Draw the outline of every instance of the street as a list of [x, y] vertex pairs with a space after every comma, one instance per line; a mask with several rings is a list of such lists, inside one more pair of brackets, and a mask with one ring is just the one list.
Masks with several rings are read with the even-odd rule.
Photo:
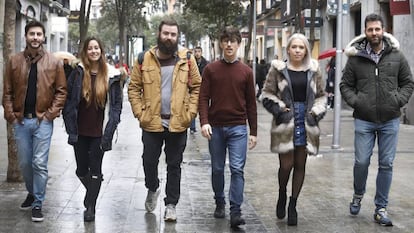
[[[161, 193], [156, 210], [152, 213], [146, 213], [144, 203], [147, 191], [145, 187], [141, 156], [142, 151], [141, 132], [138, 121], [133, 117], [125, 90], [124, 106], [120, 124], [114, 138], [113, 150], [105, 154], [103, 162], [104, 179], [97, 205], [96, 221], [89, 223], [83, 222], [83, 199], [85, 191], [75, 174], [76, 166], [72, 147], [68, 145], [62, 117], [54, 121], [54, 131], [49, 159], [49, 176], [46, 197], [43, 207], [45, 221], [41, 223], [33, 223], [30, 218], [30, 211], [21, 211], [18, 207], [27, 195], [23, 183], [7, 183], [7, 150], [6, 125], [1, 106], [0, 135], [0, 232], [131, 232], [233, 232], [229, 226], [229, 210], [226, 208], [226, 219], [214, 219], [213, 212], [215, 207], [210, 180], [210, 161], [208, 151], [207, 140], [198, 132], [192, 136], [189, 132], [182, 170], [181, 197], [177, 207], [177, 223], [163, 223], [164, 210], [163, 199], [165, 195]], [[303, 188], [298, 200], [298, 226], [287, 226], [286, 220], [277, 220], [275, 210], [278, 192], [277, 170], [279, 165], [278, 156], [269, 150], [271, 116], [258, 102], [258, 145], [248, 153], [248, 158], [245, 169], [245, 199], [242, 209], [246, 222], [239, 232], [330, 232], [353, 233], [382, 232], [414, 232], [414, 187], [410, 181], [414, 179], [414, 145], [413, 141], [414, 126], [401, 125], [399, 143], [394, 168], [393, 181], [389, 198], [389, 214], [394, 223], [394, 227], [383, 227], [374, 222], [373, 217], [377, 159], [376, 148], [372, 158], [367, 185], [367, 192], [362, 202], [362, 209], [358, 216], [349, 216], [349, 205], [353, 192], [352, 186], [353, 144], [353, 120], [351, 111], [343, 110], [341, 114], [341, 137], [339, 150], [331, 150], [333, 121], [333, 111], [329, 111], [321, 123], [321, 146], [319, 156], [308, 156], [306, 176]], [[162, 191], [165, 186], [165, 158], [162, 154], [159, 169]], [[226, 191], [228, 190], [229, 172], [227, 167]]]

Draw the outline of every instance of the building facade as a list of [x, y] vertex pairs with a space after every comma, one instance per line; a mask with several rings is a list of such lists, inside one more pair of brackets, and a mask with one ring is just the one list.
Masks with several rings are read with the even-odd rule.
[[45, 39], [46, 38], [44, 46], [49, 52], [62, 51], [66, 51], [68, 43], [68, 19], [67, 17], [70, 13], [69, 0], [55, 0], [51, 1], [39, 0], [17, 0], [16, 23], [16, 36], [15, 51], [20, 51], [24, 49], [26, 45], [25, 46], [24, 28], [27, 22], [34, 19], [43, 23], [45, 27], [46, 31]]

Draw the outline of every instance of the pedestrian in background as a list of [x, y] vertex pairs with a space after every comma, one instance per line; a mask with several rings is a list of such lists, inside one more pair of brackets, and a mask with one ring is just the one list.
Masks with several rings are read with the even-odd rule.
[[414, 88], [414, 84], [409, 64], [399, 48], [399, 43], [396, 38], [384, 31], [384, 22], [381, 16], [376, 14], [370, 14], [365, 17], [365, 34], [354, 38], [347, 46], [345, 52], [349, 57], [344, 70], [340, 89], [345, 102], [353, 108], [355, 131], [354, 145], [355, 149], [355, 158], [353, 170], [354, 182], [353, 181], [354, 192], [350, 208], [351, 215], [356, 215], [360, 212], [362, 198], [366, 191], [366, 184], [370, 161], [372, 155], [376, 137], [378, 137], [378, 169], [376, 181], [376, 186], [374, 220], [381, 225], [392, 226], [392, 220], [387, 216], [388, 197], [392, 179], [393, 165], [396, 151], [400, 121], [400, 108], [406, 104], [411, 96]]
[[122, 108], [122, 76], [120, 71], [106, 62], [103, 44], [98, 38], [92, 37], [88, 37], [85, 41], [80, 54], [80, 62], [77, 67], [70, 75], [68, 81], [68, 95], [63, 112], [63, 116], [68, 137], [68, 143], [73, 146], [77, 165], [76, 174], [79, 179], [86, 189], [86, 193], [83, 204], [86, 209], [84, 212], [84, 221], [89, 222], [95, 220], [95, 215], [96, 203], [100, 190], [103, 179], [102, 168], [102, 163], [104, 152], [112, 149], [112, 141], [114, 133], [120, 120], [120, 116]]
[[255, 86], [252, 69], [238, 60], [237, 53], [241, 40], [241, 34], [237, 28], [231, 26], [224, 28], [219, 37], [220, 39], [220, 46], [223, 51], [223, 59], [209, 64], [205, 68], [203, 72], [203, 78], [200, 91], [199, 106], [200, 120], [202, 135], [209, 140], [209, 151], [211, 156], [212, 176], [212, 185], [216, 207], [214, 214], [215, 218], [225, 218], [224, 172], [226, 160], [226, 152], [228, 150], [231, 176], [229, 195], [230, 207], [230, 223], [232, 228], [236, 228], [240, 225], [244, 225], [245, 221], [241, 215], [241, 206], [243, 202], [244, 184], [244, 168], [246, 160], [247, 150], [247, 144], [249, 149], [253, 149], [256, 145], [257, 127], [257, 113], [255, 95]]
[[45, 28], [43, 24], [35, 20], [27, 23], [25, 27], [25, 33], [26, 47], [23, 51], [11, 56], [7, 63], [4, 78], [3, 104], [4, 110], [4, 116], [8, 123], [12, 124], [17, 150], [19, 160], [19, 164], [28, 193], [25, 201], [21, 204], [20, 209], [32, 209], [32, 221], [37, 222], [43, 221], [42, 205], [45, 198], [46, 188], [48, 177], [48, 161], [49, 151], [53, 129], [53, 120], [60, 115], [60, 112], [64, 105], [66, 97], [66, 79], [62, 62], [44, 49], [42, 45], [45, 40]]
[[267, 71], [268, 71], [265, 60], [263, 59], [262, 58], [258, 64], [257, 60], [258, 62], [258, 58], [256, 56], [256, 65], [257, 63], [256, 70], [256, 84], [258, 88], [258, 90], [256, 96], [257, 100], [260, 101], [260, 97], [264, 83], [265, 79], [266, 79]]
[[292, 169], [293, 170], [292, 187], [292, 193], [289, 201], [287, 225], [297, 225], [297, 216], [296, 205], [304, 180], [307, 154], [318, 154], [320, 130], [319, 127], [319, 122], [326, 113], [326, 96], [324, 90], [322, 76], [320, 71], [318, 62], [311, 58], [311, 53], [309, 43], [306, 37], [298, 33], [294, 33], [288, 40], [286, 50], [288, 56], [286, 62], [278, 60], [273, 60], [262, 93], [263, 105], [273, 116], [271, 132], [271, 151], [279, 154], [279, 163], [280, 165], [278, 173], [279, 189], [279, 196], [276, 209], [276, 214], [279, 219], [283, 219], [286, 216], [287, 186]]
[[164, 200], [165, 207], [164, 221], [176, 221], [176, 206], [180, 197], [181, 165], [187, 140], [187, 131], [193, 118], [197, 115], [198, 98], [201, 80], [194, 57], [192, 55], [187, 59], [188, 50], [178, 46], [179, 26], [173, 18], [164, 18], [158, 28], [157, 45], [144, 53], [142, 63], [137, 60], [134, 65], [128, 90], [129, 99], [134, 116], [139, 120], [142, 131], [143, 152], [142, 156], [145, 179], [145, 185], [148, 191], [144, 206], [149, 213], [155, 210], [160, 192], [159, 188], [158, 167], [159, 159], [163, 145], [166, 158], [167, 169], [166, 196]]
[[326, 85], [325, 90], [327, 94], [327, 106], [329, 109], [333, 109], [334, 108], [334, 104], [335, 84], [335, 74], [336, 70], [335, 59], [335, 55], [333, 58], [332, 56], [326, 67], [327, 77]]
[[[198, 46], [194, 48], [194, 56], [196, 60], [198, 68], [200, 75], [202, 75], [204, 68], [209, 62], [202, 56], [202, 48], [199, 46]], [[196, 122], [195, 117], [191, 122], [190, 129], [190, 133], [193, 134], [196, 132], [197, 132], [196, 126]]]

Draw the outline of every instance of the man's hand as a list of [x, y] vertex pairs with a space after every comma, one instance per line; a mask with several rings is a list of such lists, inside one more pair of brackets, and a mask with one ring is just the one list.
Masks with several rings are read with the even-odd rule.
[[206, 137], [209, 141], [211, 139], [212, 131], [211, 125], [209, 124], [204, 124], [203, 126], [202, 124], [201, 130], [202, 136]]
[[257, 137], [255, 136], [250, 135], [249, 138], [249, 146], [248, 144], [249, 150], [254, 148], [256, 146], [257, 142]]

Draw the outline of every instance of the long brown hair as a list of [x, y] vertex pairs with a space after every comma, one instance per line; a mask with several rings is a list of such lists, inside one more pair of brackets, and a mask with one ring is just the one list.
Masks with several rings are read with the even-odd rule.
[[[106, 100], [106, 97], [108, 89], [108, 82], [107, 78], [108, 74], [108, 68], [106, 64], [105, 54], [103, 44], [98, 38], [94, 37], [88, 37], [85, 41], [82, 49], [80, 55], [80, 57], [84, 67], [84, 75], [82, 85], [82, 94], [86, 101], [88, 106], [91, 104], [91, 95], [95, 94], [95, 104], [99, 107], [104, 108]], [[92, 91], [91, 84], [91, 63], [89, 59], [87, 54], [88, 50], [89, 42], [94, 40], [97, 42], [101, 50], [101, 56], [98, 62], [98, 71], [96, 77], [95, 85], [95, 89]]]

